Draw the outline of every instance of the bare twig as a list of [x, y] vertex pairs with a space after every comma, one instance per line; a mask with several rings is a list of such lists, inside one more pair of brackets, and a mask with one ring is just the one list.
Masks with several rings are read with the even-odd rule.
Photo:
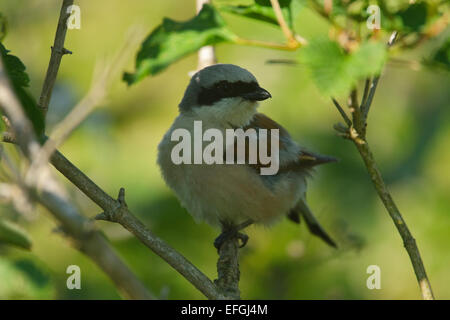
[[290, 29], [285, 20], [283, 16], [281, 8], [279, 3], [278, 0], [270, 0], [273, 9], [279, 25], [288, 42], [292, 42], [296, 41], [293, 35], [293, 33]]
[[357, 93], [357, 89], [355, 88], [351, 91], [348, 103], [352, 114], [352, 124], [359, 136], [360, 134], [361, 138], [364, 138], [365, 130], [365, 124], [362, 120], [362, 116], [358, 103]]
[[305, 39], [298, 35], [294, 35], [294, 34], [287, 24], [283, 16], [283, 14], [278, 0], [270, 0], [273, 9], [275, 13], [275, 15], [282, 31], [286, 38], [288, 47], [297, 48], [307, 43]]
[[234, 39], [235, 44], [244, 45], [259, 47], [273, 49], [285, 51], [294, 51], [298, 49], [300, 45], [294, 46], [290, 45], [264, 41], [250, 39], [240, 38], [241, 37]]
[[46, 75], [43, 86], [38, 105], [45, 117], [48, 110], [49, 103], [51, 98], [52, 91], [54, 86], [61, 61], [63, 55], [71, 52], [64, 48], [64, 43], [66, 35], [67, 29], [67, 20], [71, 13], [67, 13], [67, 8], [73, 4], [74, 0], [63, 0], [54, 41], [54, 43], [51, 49], [52, 50], [50, 59]]
[[325, 13], [329, 16], [331, 14], [333, 7], [333, 1], [331, 0], [324, 0], [324, 9]]
[[[149, 299], [153, 297], [109, 246], [103, 236], [97, 232], [91, 222], [78, 213], [77, 209], [69, 203], [62, 189], [50, 173], [49, 167], [46, 165], [41, 167], [38, 174], [26, 181], [27, 192], [31, 190], [31, 196], [48, 209], [61, 224], [65, 232], [74, 240], [77, 247], [94, 261], [113, 281], [120, 292], [127, 298], [142, 299]], [[41, 151], [30, 122], [26, 117], [20, 104], [12, 90], [3, 67], [3, 63], [0, 58], [0, 106], [10, 122], [20, 148], [30, 162]]]
[[119, 223], [136, 236], [139, 240], [162, 258], [181, 274], [197, 288], [207, 297], [211, 299], [221, 299], [225, 298], [217, 289], [213, 283], [191, 263], [174, 249], [147, 229], [131, 212], [125, 204], [122, 190], [118, 200], [113, 199], [59, 152], [59, 151], [55, 151], [51, 157], [51, 162], [55, 167], [59, 171], [95, 203], [105, 211], [96, 218], [99, 220], [107, 220]]
[[365, 82], [363, 96], [361, 100], [361, 104], [360, 108], [362, 112], [363, 105], [365, 104], [365, 103], [367, 99], [369, 92], [369, 88], [371, 83], [371, 79], [370, 77], [365, 80]]
[[218, 279], [214, 283], [219, 287], [221, 292], [232, 299], [240, 299], [239, 280], [240, 280], [239, 257], [239, 243], [237, 238], [230, 238], [223, 243], [220, 248], [219, 253], [219, 258], [217, 262], [217, 267]]
[[50, 156], [70, 135], [87, 117], [105, 98], [112, 83], [120, 72], [129, 55], [142, 38], [143, 31], [137, 28], [128, 32], [124, 43], [122, 47], [109, 62], [103, 61], [100, 66], [97, 66], [97, 72], [94, 72], [91, 88], [87, 94], [55, 128], [50, 137], [41, 149], [41, 153], [35, 160], [37, 166], [42, 164], [48, 162]]

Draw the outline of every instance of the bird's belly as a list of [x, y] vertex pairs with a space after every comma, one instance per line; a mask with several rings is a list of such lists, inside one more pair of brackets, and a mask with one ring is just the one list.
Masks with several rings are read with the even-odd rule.
[[287, 214], [290, 209], [295, 206], [305, 189], [303, 177], [288, 177], [284, 179], [271, 179], [279, 182], [271, 182], [271, 187], [252, 169], [244, 165], [204, 165], [186, 164], [176, 165], [169, 163], [167, 167], [161, 166], [164, 177], [167, 183], [174, 191], [182, 204], [197, 221], [204, 221], [212, 225], [220, 225], [221, 221], [237, 224], [252, 218], [256, 223], [268, 225]]

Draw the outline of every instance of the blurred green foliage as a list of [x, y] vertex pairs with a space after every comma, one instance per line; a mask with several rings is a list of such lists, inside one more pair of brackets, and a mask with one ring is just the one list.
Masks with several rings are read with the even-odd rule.
[[[278, 22], [275, 14], [272, 8], [270, 0], [256, 0], [246, 5], [241, 4], [237, 5], [229, 4], [221, 4], [223, 5], [218, 7], [221, 11], [228, 12], [241, 16], [261, 21], [270, 23], [277, 26]], [[295, 19], [302, 8], [305, 4], [306, 1], [302, 0], [284, 0], [279, 2], [282, 12], [283, 16], [287, 23], [289, 27], [292, 27]]]
[[[372, 187], [360, 159], [352, 145], [333, 134], [332, 124], [340, 120], [328, 97], [319, 92], [313, 78], [316, 71], [314, 59], [293, 66], [266, 64], [271, 59], [297, 59], [299, 53], [238, 46], [225, 43], [216, 48], [219, 62], [236, 64], [248, 68], [274, 97], [261, 105], [261, 111], [283, 124], [299, 143], [313, 150], [340, 158], [341, 162], [322, 167], [310, 182], [308, 197], [311, 207], [341, 246], [336, 252], [308, 233], [304, 225], [298, 226], [284, 221], [270, 228], [252, 227], [248, 229], [250, 242], [241, 252], [241, 290], [243, 298], [266, 299], [412, 299], [421, 298], [409, 260], [396, 231]], [[190, 55], [154, 77], [148, 77], [130, 88], [119, 78], [115, 80], [108, 102], [93, 113], [62, 147], [64, 154], [110, 194], [116, 194], [120, 187], [127, 188], [127, 203], [153, 231], [182, 253], [211, 278], [215, 278], [216, 251], [211, 243], [219, 232], [204, 224], [196, 224], [163, 183], [156, 165], [156, 147], [177, 113], [177, 105], [189, 80], [188, 73], [196, 68], [196, 56]], [[449, 75], [441, 69], [422, 68], [413, 71], [406, 63], [387, 63], [370, 115], [368, 138], [390, 188], [418, 243], [437, 298], [450, 298], [449, 273], [450, 213], [450, 108]], [[34, 248], [29, 252], [0, 244], [0, 298], [85, 299], [119, 298], [112, 283], [95, 264], [76, 250], [60, 234], [53, 232], [56, 223], [46, 211], [39, 209], [35, 217], [18, 216], [8, 204], [0, 207], [0, 217], [20, 223], [31, 235]], [[82, 22], [80, 30], [69, 30], [65, 46], [75, 54], [63, 58], [47, 119], [47, 132], [69, 111], [88, 89], [96, 61], [120, 48], [130, 26], [138, 24], [151, 31], [161, 26], [162, 16], [186, 22], [195, 15], [195, 1], [153, 1], [135, 0], [132, 4], [116, 0], [79, 1]], [[7, 0], [0, 0], [0, 11], [8, 20], [8, 34], [2, 43], [27, 65], [32, 96], [37, 99], [44, 79], [61, 3], [30, 0], [25, 3]], [[203, 298], [190, 284], [119, 225], [99, 221], [99, 225], [123, 258], [154, 293], [168, 292], [168, 299]], [[222, 11], [222, 17], [236, 35], [251, 39], [284, 41], [281, 31], [272, 24], [244, 18]], [[324, 19], [305, 6], [291, 24], [304, 37], [313, 43], [328, 33], [329, 26]], [[382, 32], [402, 21], [397, 12], [405, 10], [408, 1], [380, 1], [382, 12]], [[402, 56], [409, 61], [420, 60], [432, 51], [442, 62], [442, 47], [448, 37], [448, 31], [441, 36]], [[367, 1], [335, 1], [336, 25], [342, 24], [340, 9], [351, 12], [364, 26]], [[70, 184], [65, 182], [72, 198], [87, 216], [94, 216], [101, 210]], [[68, 290], [66, 268], [73, 264], [80, 266], [82, 273], [81, 290]], [[370, 290], [366, 288], [367, 267], [374, 264], [381, 267], [381, 290]], [[420, 26], [407, 37], [398, 39], [410, 45], [416, 42], [425, 26]], [[337, 50], [327, 62], [341, 61], [344, 68], [350, 57]], [[440, 1], [426, 1], [427, 14], [438, 9]], [[242, 1], [217, 1], [217, 5], [233, 3], [240, 5]], [[165, 64], [178, 60], [178, 56], [165, 60]], [[135, 62], [131, 59], [127, 68], [132, 68]], [[355, 9], [357, 2], [363, 10]]]
[[31, 240], [25, 231], [21, 230], [21, 228], [15, 224], [5, 220], [0, 220], [0, 245], [13, 245], [27, 250], [31, 249], [32, 244]]

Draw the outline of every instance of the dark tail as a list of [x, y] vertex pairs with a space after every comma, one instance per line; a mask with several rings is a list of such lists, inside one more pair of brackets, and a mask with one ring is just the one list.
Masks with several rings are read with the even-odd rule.
[[337, 248], [337, 245], [326, 232], [316, 219], [313, 214], [304, 200], [300, 200], [298, 204], [294, 209], [289, 212], [288, 217], [291, 220], [297, 223], [300, 223], [300, 218], [299, 214], [301, 214], [303, 217], [310, 232], [320, 238], [332, 247]]

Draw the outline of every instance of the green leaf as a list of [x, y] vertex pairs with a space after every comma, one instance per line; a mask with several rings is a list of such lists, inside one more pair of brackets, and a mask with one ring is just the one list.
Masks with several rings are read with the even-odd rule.
[[18, 57], [9, 54], [10, 51], [5, 48], [1, 42], [0, 45], [0, 50], [6, 70], [11, 81], [14, 85], [22, 87], [28, 87], [30, 80], [28, 75], [25, 71], [26, 67], [25, 66]]
[[39, 137], [44, 133], [45, 125], [44, 119], [42, 114], [38, 108], [36, 102], [29, 92], [25, 88], [29, 86], [30, 80], [28, 75], [25, 71], [26, 67], [18, 57], [9, 54], [9, 51], [0, 42], [0, 53], [7, 73], [10, 79], [13, 88], [26, 114], [33, 124], [36, 133]]
[[302, 50], [299, 60], [307, 66], [314, 81], [322, 93], [333, 96], [338, 96], [348, 93], [352, 87], [356, 85], [357, 81], [380, 72], [387, 56], [386, 48], [382, 43], [369, 42], [363, 43], [357, 51], [351, 54], [346, 54], [337, 43], [328, 39], [319, 38], [310, 42], [310, 44]]
[[135, 73], [125, 73], [123, 79], [130, 85], [142, 80], [146, 75], [154, 75], [160, 72], [166, 68], [172, 63], [191, 53], [195, 52], [203, 46], [216, 44], [222, 42], [232, 42], [238, 37], [227, 28], [224, 21], [215, 8], [210, 5], [204, 5], [199, 14], [190, 20], [185, 22], [179, 22], [166, 18], [164, 19], [162, 24], [152, 31], [150, 35], [145, 39], [139, 52], [136, 59], [136, 69]]
[[397, 13], [401, 18], [404, 30], [414, 31], [418, 31], [426, 24], [427, 18], [427, 2], [420, 2], [409, 5], [406, 9], [402, 10]]
[[[224, 5], [219, 8], [220, 10], [242, 16], [276, 25], [279, 25], [274, 11], [271, 5], [270, 0], [255, 0], [254, 4], [246, 5]], [[292, 28], [293, 22], [296, 16], [301, 9], [304, 5], [304, 1], [298, 0], [282, 0], [284, 1], [279, 1], [282, 12], [285, 19], [288, 25]]]
[[4, 244], [16, 246], [30, 251], [32, 244], [30, 238], [27, 233], [18, 226], [10, 222], [4, 220], [0, 220], [0, 244]]

